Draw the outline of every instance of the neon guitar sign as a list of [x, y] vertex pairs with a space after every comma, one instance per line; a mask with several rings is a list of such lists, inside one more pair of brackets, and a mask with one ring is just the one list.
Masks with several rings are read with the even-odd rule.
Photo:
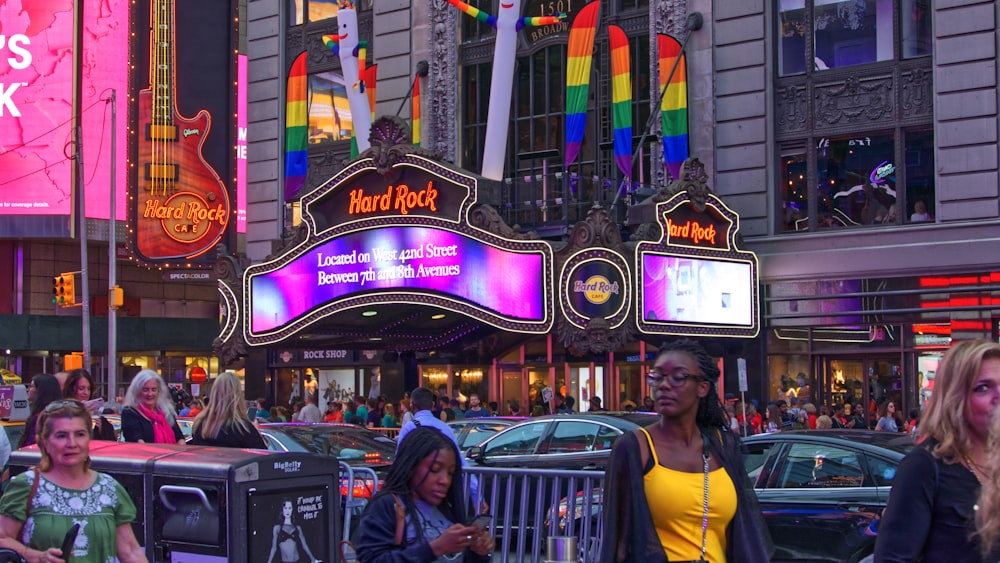
[[229, 192], [216, 171], [204, 158], [203, 149], [211, 130], [211, 115], [203, 108], [192, 119], [180, 115], [176, 101], [175, 46], [175, 26], [176, 18], [174, 0], [152, 0], [150, 18], [150, 73], [149, 88], [139, 92], [138, 117], [138, 170], [135, 217], [135, 250], [141, 262], [154, 263], [195, 259], [214, 249], [225, 233], [231, 213]]

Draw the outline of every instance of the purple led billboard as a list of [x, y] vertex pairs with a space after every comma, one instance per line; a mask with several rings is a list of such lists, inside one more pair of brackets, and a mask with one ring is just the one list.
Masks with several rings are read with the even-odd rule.
[[548, 291], [546, 287], [546, 253], [539, 249], [517, 251], [502, 249], [463, 234], [439, 228], [419, 226], [388, 226], [352, 232], [314, 246], [278, 268], [263, 264], [248, 268], [246, 293], [252, 297], [249, 307], [249, 336], [256, 337], [275, 332], [302, 319], [310, 312], [320, 308], [328, 308], [353, 297], [376, 294], [391, 294], [398, 302], [424, 302], [426, 296], [445, 300], [467, 312], [473, 309], [481, 319], [490, 321], [505, 320], [526, 323], [548, 323]]

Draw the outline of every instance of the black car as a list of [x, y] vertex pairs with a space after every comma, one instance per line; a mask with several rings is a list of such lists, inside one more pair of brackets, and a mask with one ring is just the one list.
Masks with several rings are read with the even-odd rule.
[[[357, 472], [353, 486], [349, 486], [346, 479], [342, 480], [341, 487], [342, 498], [369, 499], [379, 487], [372, 482], [371, 473], [366, 473], [367, 468], [374, 471], [380, 483], [395, 457], [396, 441], [372, 430], [351, 424], [333, 423], [268, 423], [259, 425], [259, 429], [269, 450], [295, 452], [307, 452], [330, 456], [345, 463]], [[364, 506], [361, 502], [355, 506]]]
[[531, 418], [500, 431], [477, 447], [468, 448], [466, 456], [477, 464], [492, 467], [509, 467], [600, 470], [604, 468], [610, 456], [612, 445], [623, 433], [652, 424], [658, 416], [648, 413], [605, 412], [601, 413], [562, 414]]
[[480, 445], [487, 439], [508, 427], [526, 420], [526, 417], [480, 417], [476, 418], [460, 419], [447, 422], [448, 426], [452, 428], [460, 450], [464, 452], [470, 447]]
[[914, 446], [913, 437], [907, 434], [844, 429], [788, 431], [757, 435], [744, 439], [746, 468], [755, 485], [761, 507], [775, 546], [773, 561], [859, 562], [871, 560], [881, 514], [886, 504], [899, 463]]

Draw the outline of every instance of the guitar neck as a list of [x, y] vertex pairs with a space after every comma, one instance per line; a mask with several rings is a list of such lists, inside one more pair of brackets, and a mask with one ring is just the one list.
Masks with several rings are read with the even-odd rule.
[[174, 50], [173, 46], [175, 13], [174, 8], [174, 0], [153, 0], [151, 18], [152, 22], [150, 82], [152, 93], [152, 125], [169, 125], [173, 123], [174, 63]]

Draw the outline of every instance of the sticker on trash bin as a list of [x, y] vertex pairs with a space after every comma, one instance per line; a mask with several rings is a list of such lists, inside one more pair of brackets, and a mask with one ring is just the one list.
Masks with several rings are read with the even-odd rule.
[[285, 473], [295, 473], [300, 472], [302, 463], [301, 461], [274, 461], [273, 467], [275, 471], [281, 471]]
[[330, 561], [329, 526], [329, 506], [330, 491], [328, 487], [307, 486], [300, 491], [252, 491], [250, 502], [251, 553], [260, 554], [262, 561], [265, 554], [267, 561]]
[[240, 467], [236, 470], [234, 479], [238, 483], [240, 483], [259, 480], [260, 475], [259, 464], [255, 462], [242, 467]]

